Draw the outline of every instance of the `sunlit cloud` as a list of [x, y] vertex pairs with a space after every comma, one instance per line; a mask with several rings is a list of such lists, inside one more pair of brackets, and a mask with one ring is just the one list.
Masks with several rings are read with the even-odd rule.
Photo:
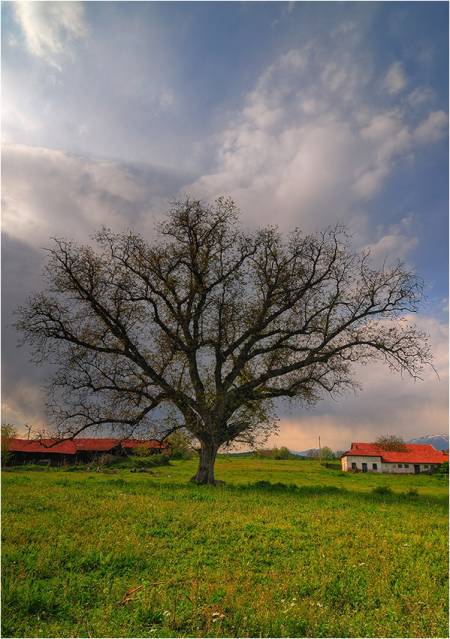
[[385, 77], [385, 87], [390, 94], [397, 94], [404, 90], [408, 83], [405, 71], [403, 65], [399, 62], [395, 62], [389, 69]]
[[[262, 72], [253, 89], [244, 97], [242, 109], [233, 115], [227, 127], [215, 137], [217, 148], [214, 169], [198, 179], [188, 188], [207, 199], [227, 192], [236, 200], [252, 221], [262, 223], [271, 221], [276, 210], [277, 223], [285, 229], [297, 224], [306, 230], [313, 230], [340, 220], [359, 233], [365, 224], [367, 240], [371, 240], [371, 225], [365, 212], [366, 203], [377, 196], [398, 168], [413, 161], [414, 154], [424, 147], [446, 138], [448, 117], [443, 111], [422, 112], [419, 121], [409, 102], [390, 109], [374, 105], [368, 79], [374, 80], [367, 64], [359, 64], [348, 56], [348, 49], [339, 44], [336, 50], [325, 49], [312, 43], [298, 50], [291, 50], [277, 59]], [[395, 66], [387, 76], [396, 78], [398, 88], [403, 77], [401, 67]], [[417, 239], [406, 238], [402, 245], [402, 254], [416, 246]], [[378, 248], [388, 249], [391, 244], [394, 254], [399, 245], [393, 237]], [[418, 95], [412, 103], [417, 107]], [[320, 81], [316, 72], [320, 67]]]
[[85, 37], [88, 31], [84, 13], [84, 2], [51, 2], [17, 1], [12, 4], [16, 21], [22, 30], [26, 45], [31, 54], [40, 58], [57, 69], [61, 71], [61, 60], [70, 55], [70, 48], [72, 43]]

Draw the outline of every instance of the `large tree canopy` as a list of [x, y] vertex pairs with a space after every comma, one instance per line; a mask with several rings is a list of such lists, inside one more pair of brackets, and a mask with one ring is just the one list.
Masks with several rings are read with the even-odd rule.
[[20, 311], [18, 324], [38, 361], [49, 358], [59, 366], [51, 384], [49, 405], [60, 436], [73, 436], [88, 428], [109, 424], [125, 430], [152, 422], [152, 412], [169, 410], [171, 429], [184, 426], [201, 445], [199, 468], [195, 478], [200, 483], [214, 483], [214, 462], [219, 446], [235, 441], [248, 441], [272, 432], [276, 425], [272, 411], [275, 398], [287, 397], [306, 404], [355, 385], [353, 364], [381, 358], [391, 368], [417, 378], [430, 356], [426, 337], [403, 317], [415, 311], [421, 296], [421, 282], [400, 264], [378, 269], [371, 266], [368, 252], [354, 254], [344, 231], [338, 228], [314, 235], [304, 235], [297, 229], [285, 238], [274, 226], [250, 232], [242, 229], [234, 202], [221, 197], [211, 206], [189, 199], [175, 204], [150, 242], [133, 232], [117, 234], [105, 229], [99, 232], [93, 245], [79, 245], [63, 239], [54, 239], [46, 269], [47, 291], [36, 295]]

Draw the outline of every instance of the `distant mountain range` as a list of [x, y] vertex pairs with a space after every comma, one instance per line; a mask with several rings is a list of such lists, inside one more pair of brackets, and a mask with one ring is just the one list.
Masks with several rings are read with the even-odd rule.
[[312, 448], [314, 449], [309, 449], [302, 451], [295, 451], [291, 450], [290, 452], [294, 455], [302, 457], [315, 457], [319, 455], [319, 449], [317, 448]]
[[449, 450], [449, 434], [427, 434], [421, 437], [410, 439], [407, 443], [422, 444], [431, 444], [435, 449], [440, 450]]

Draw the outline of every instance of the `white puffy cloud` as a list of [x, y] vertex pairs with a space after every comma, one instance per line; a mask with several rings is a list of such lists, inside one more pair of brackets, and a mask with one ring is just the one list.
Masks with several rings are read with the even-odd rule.
[[364, 247], [370, 250], [372, 260], [380, 264], [386, 260], [392, 261], [397, 260], [406, 261], [412, 250], [416, 248], [419, 242], [417, 235], [413, 234], [415, 221], [412, 215], [404, 218], [397, 224], [392, 225], [387, 229], [383, 229], [378, 233], [378, 237], [370, 244]]
[[[336, 46], [333, 52], [316, 44], [307, 44], [302, 49], [289, 51], [270, 64], [259, 76], [253, 89], [245, 96], [242, 107], [214, 139], [217, 151], [212, 170], [195, 181], [190, 190], [202, 197], [209, 198], [225, 193], [234, 197], [251, 222], [258, 223], [276, 222], [286, 229], [298, 225], [307, 230], [314, 230], [339, 220], [360, 233], [362, 226], [369, 230], [370, 224], [364, 211], [367, 201], [380, 192], [386, 181], [401, 162], [412, 161], [416, 150], [446, 135], [446, 114], [441, 111], [427, 114], [417, 113], [417, 94], [414, 107], [409, 100], [387, 109], [372, 99], [371, 86], [377, 84], [369, 61], [356, 62], [357, 58], [349, 48]], [[401, 65], [394, 65], [387, 74], [391, 82], [406, 85]], [[373, 241], [369, 234], [365, 242]]]
[[12, 4], [15, 18], [23, 33], [28, 50], [34, 55], [41, 58], [54, 67], [60, 69], [60, 58], [68, 55], [73, 41], [83, 38], [87, 35], [87, 27], [84, 12], [84, 4], [80, 2], [53, 2], [17, 1]]
[[385, 87], [389, 94], [395, 95], [403, 91], [407, 85], [407, 78], [403, 66], [400, 62], [394, 62], [391, 66], [386, 74], [384, 83]]
[[128, 164], [83, 157], [50, 149], [20, 145], [6, 145], [3, 154], [3, 230], [11, 237], [33, 246], [45, 246], [50, 236], [61, 235], [84, 241], [103, 224], [121, 231], [131, 225], [142, 230], [151, 230], [155, 214], [159, 214], [167, 208], [168, 202], [186, 181], [186, 176], [148, 165]]

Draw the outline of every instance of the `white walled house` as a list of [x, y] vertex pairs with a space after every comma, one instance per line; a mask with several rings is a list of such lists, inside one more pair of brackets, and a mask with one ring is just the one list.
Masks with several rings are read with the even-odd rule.
[[449, 455], [437, 450], [429, 444], [405, 444], [405, 451], [389, 451], [373, 443], [352, 443], [351, 448], [341, 456], [341, 466], [343, 471], [353, 471], [387, 473], [406, 474], [432, 473], [443, 463], [449, 461]]

